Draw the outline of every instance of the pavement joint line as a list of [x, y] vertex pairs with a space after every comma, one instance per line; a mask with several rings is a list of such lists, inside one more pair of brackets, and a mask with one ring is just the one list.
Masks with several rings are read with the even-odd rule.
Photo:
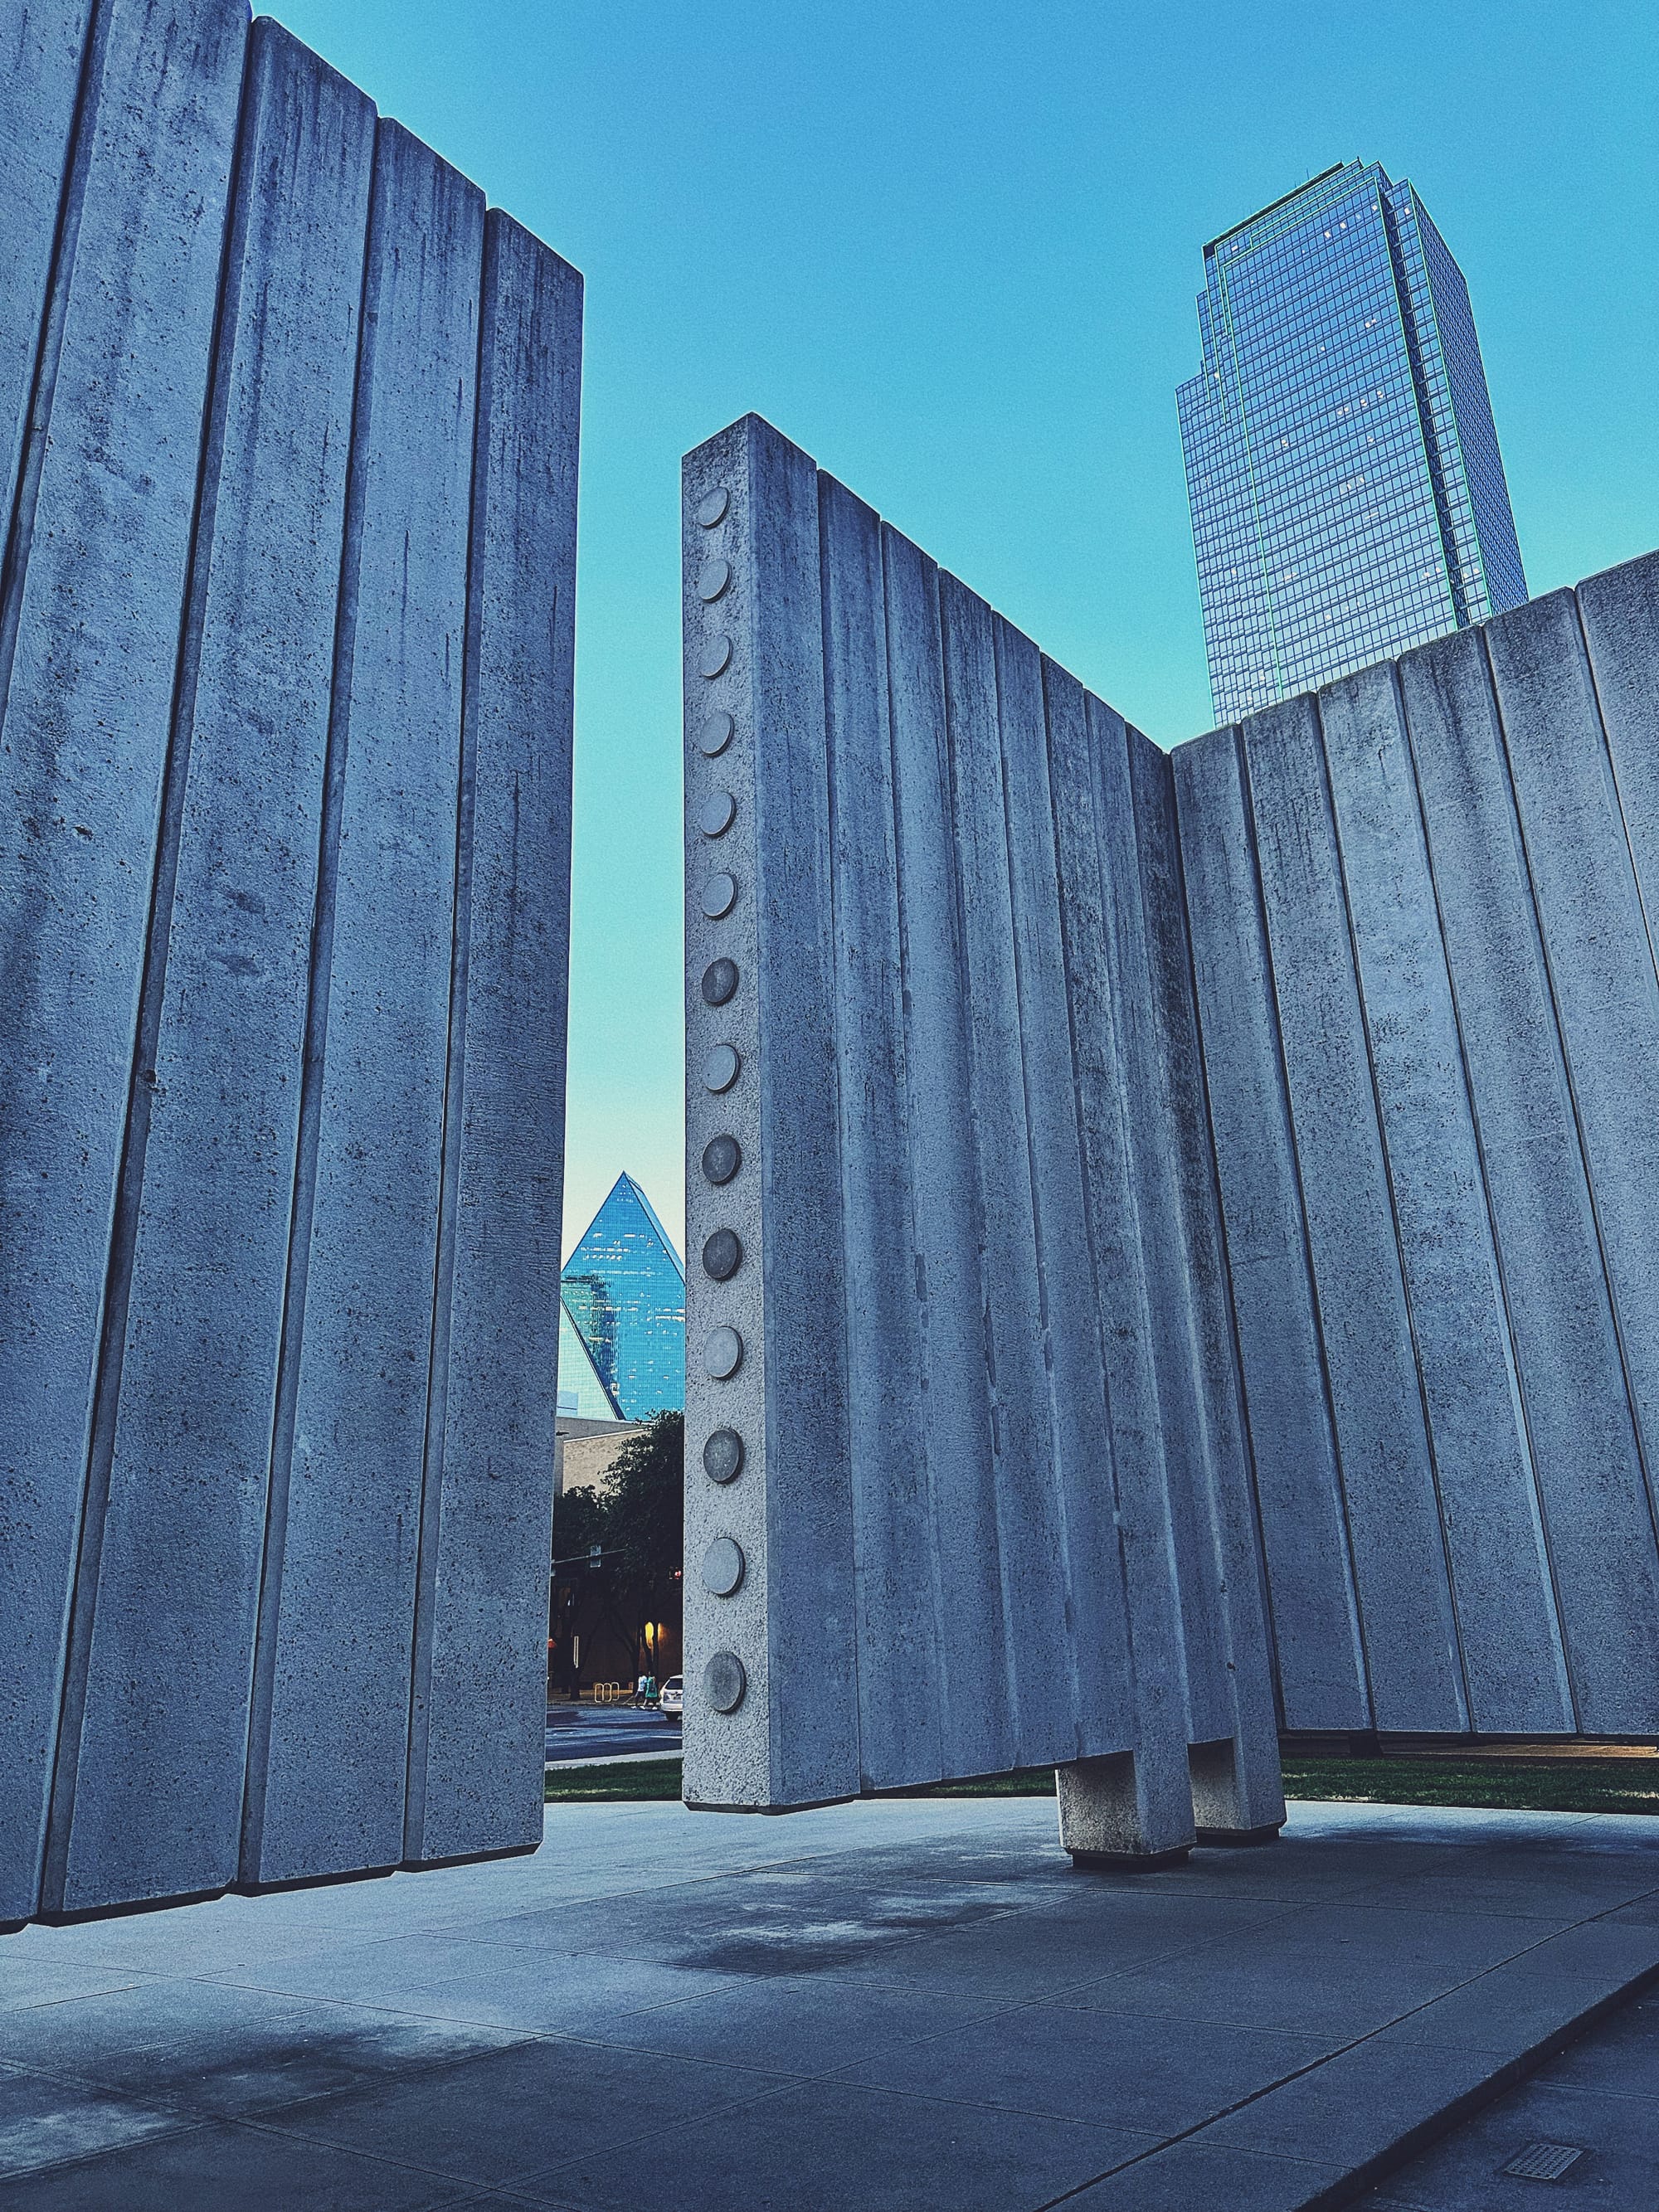
[[[1377, 2183], [1435, 2141], [1528, 2077], [1615, 2010], [1659, 1981], [1659, 1965], [1645, 1970], [1624, 1987], [1592, 2003], [1496, 2071], [1492, 2078], [1451, 2100], [1427, 2123], [1421, 2124], [1332, 2186], [1358, 2192]], [[1465, 1990], [1519, 1958], [1525, 1958], [1553, 1939], [1547, 1936], [1401, 2014], [1265, 2088], [1249, 2094], [1126, 2163], [1136, 2165], [1198, 2136], [1240, 2110], [1243, 2110]], [[1108, 2176], [1103, 2173], [1047, 2202], [1037, 2212], [1050, 2212]], [[1556, 1936], [1610, 1916], [1616, 1907], [1554, 1929]]]
[[[589, 2157], [632, 2148], [663, 2134], [680, 2131], [687, 2124], [684, 2118], [645, 2130], [549, 2165], [527, 2167], [507, 2184], [479, 2184], [475, 2177], [458, 2177], [447, 2170], [383, 2152], [366, 2153], [295, 2127], [281, 2124], [276, 2113], [233, 2115], [236, 2124], [282, 2137], [301, 2140], [351, 2156], [370, 2158], [399, 2169], [433, 2174], [441, 2179], [459, 2179], [463, 2186], [491, 2195], [504, 2188], [515, 2188]], [[744, 2094], [702, 2108], [695, 2118], [722, 2116], [766, 2101], [769, 2097], [799, 2085], [793, 2079], [768, 2081], [752, 2095]], [[715, 2061], [685, 2057], [681, 2062], [688, 2066], [718, 2071], [741, 2071]], [[279, 2110], [301, 2112], [327, 2097], [348, 2093], [330, 2090]], [[526, 2038], [530, 2042], [557, 2045], [582, 2039], [550, 2033]], [[625, 2047], [598, 2045], [617, 2057], [638, 2057], [638, 2053]], [[455, 2070], [489, 2054], [465, 2054], [453, 2063]], [[372, 2081], [356, 2086], [372, 2088]]]
[[[1461, 1982], [1417, 2005], [1409, 2007], [1394, 2020], [1359, 2035], [1304, 2068], [1297, 2069], [1227, 2108], [1229, 2112], [1238, 2110], [1308, 2073], [1311, 2073], [1346, 2050], [1358, 2047], [1389, 2027], [1431, 2008], [1433, 2005], [1462, 1990], [1469, 1987], [1516, 1960], [1524, 1958], [1556, 1938], [1577, 1928], [1605, 1920], [1614, 1920], [1617, 1915], [1632, 1905], [1656, 1894], [1659, 1891], [1643, 1890], [1618, 1902], [1602, 1906], [1599, 1911], [1585, 1914], [1580, 1918], [1557, 1923], [1548, 1934], [1540, 1936], [1533, 1944], [1524, 1945], [1507, 1958], [1495, 1961]], [[1640, 1976], [1635, 1984], [1605, 1998], [1591, 2011], [1579, 2016], [1562, 2028], [1552, 2031], [1538, 2047], [1516, 2062], [1511, 2080], [1481, 2086], [1484, 2094], [1468, 2106], [1471, 2111], [1497, 2094], [1546, 2062], [1553, 2052], [1568, 2047], [1599, 2017], [1603, 2017], [1626, 2003], [1650, 2002], [1650, 1984], [1659, 1978], [1659, 1970]], [[576, 2043], [595, 2043], [600, 2047], [637, 2058], [639, 2046], [605, 2045], [600, 2039], [576, 2038], [560, 2034], [556, 2029], [515, 2028], [495, 2022], [476, 2023], [490, 2030], [500, 2041], [482, 2050], [446, 2053], [415, 2067], [401, 2069], [401, 2075], [416, 2072], [423, 2075], [430, 2071], [449, 2069], [473, 2063], [490, 2055], [490, 2049], [508, 2050], [529, 2042]], [[184, 2116], [179, 2127], [159, 2130], [155, 2140], [188, 2131], [192, 2127], [216, 2122], [234, 2125], [265, 2126], [268, 2132], [292, 2132], [275, 2124], [276, 2113], [302, 2110], [312, 2098], [298, 2099], [290, 2106], [276, 2107], [270, 2115], [228, 2115], [222, 2113], [204, 2114], [197, 2108], [175, 2106], [169, 2100], [154, 2100], [151, 2108], [182, 2112]], [[713, 1869], [681, 1883], [669, 1886], [676, 1888], [696, 1887], [712, 1881], [726, 1879], [740, 1880], [747, 1875], [769, 1872], [793, 1866], [811, 1867], [821, 1860], [848, 1856], [847, 1846], [830, 1846], [800, 1853], [781, 1861], [765, 1861]], [[307, 2003], [359, 2003], [359, 2009], [396, 2012], [397, 2008], [361, 2005], [356, 2000], [319, 1997], [302, 1992], [283, 1993], [267, 1990], [256, 1984], [240, 1984], [229, 1982], [222, 1976], [210, 1978], [147, 1976], [141, 1978], [137, 1974], [127, 1987], [151, 1986], [168, 1981], [188, 1983], [204, 1979], [219, 1985], [251, 1989], [260, 1995], [288, 1994]], [[808, 2083], [830, 2080], [846, 2069], [824, 2069], [815, 2074], [785, 2075], [752, 2098], [744, 2098], [720, 2109], [728, 2111], [765, 2102], [769, 2098]], [[83, 2084], [135, 2103], [141, 2100], [125, 2092], [109, 2092], [105, 2084], [73, 2073], [65, 2076], [58, 2069], [2, 2061], [9, 2072], [44, 2075], [47, 2078], [66, 2079], [78, 2086]], [[963, 2027], [1022, 2010], [1038, 2008], [1054, 2002], [1054, 1991], [1044, 1991], [992, 2007], [976, 2016], [976, 2021], [962, 2022]], [[1136, 1966], [1119, 1968], [1115, 1974], [1091, 1978], [1091, 1982], [1115, 1979], [1119, 1974], [1131, 1972], [1175, 1956], [1205, 1948], [1217, 1938], [1206, 1937], [1182, 1948], [1182, 1951], [1138, 1962]], [[1217, 2112], [1189, 2130], [1173, 2135], [1158, 2146], [1158, 2152], [1200, 2133], [1227, 2115]], [[698, 2001], [697, 1995], [689, 1998], [668, 2000], [665, 2004], [646, 2007], [624, 2017], [634, 2019], [647, 2018], [653, 2012], [664, 2011]], [[481, 2185], [482, 2195], [518, 2195], [515, 2184], [489, 2185]], [[88, 2159], [120, 2155], [125, 2147], [115, 2146], [82, 2159], [59, 2164], [85, 2164]], [[937, 2040], [953, 2031], [941, 2030], [939, 2035], [908, 2039], [893, 2048], [905, 2048], [915, 2043]], [[1129, 2160], [1106, 2170], [1109, 2173], [1121, 2171], [1123, 2164], [1134, 2164], [1158, 2153], [1151, 2151], [1133, 2154]], [[627, 2144], [637, 2144], [666, 2130], [655, 2128], [627, 2139]], [[1437, 2116], [1435, 2133], [1457, 2124], [1457, 2112], [1449, 2117]], [[965, 2104], [970, 2100], [944, 2099], [921, 2094], [921, 2102]], [[353, 2087], [367, 2090], [377, 2086], [379, 2076], [362, 2076]], [[1292, 1908], [1287, 1906], [1285, 1911], [1272, 1914], [1256, 1925], [1271, 1926], [1275, 1920], [1285, 1917]], [[991, 1921], [1001, 1920], [1018, 1912], [1017, 1903], [1006, 1911], [986, 1916]], [[819, 1978], [810, 1974], [776, 1977], [779, 1981], [799, 1981]], [[915, 2097], [919, 2093], [888, 2088], [881, 2094], [902, 2097]], [[46, 2000], [46, 2007], [83, 2001], [74, 1997]], [[446, 1930], [400, 1930], [404, 1934], [442, 1936]], [[1059, 2205], [1079, 2192], [1076, 2188], [1049, 2202]], [[557, 2167], [537, 2169], [540, 2172], [556, 2173], [574, 2161], [560, 2161]], [[453, 2016], [416, 2014], [413, 2018], [438, 2018], [453, 2025]], [[911, 1932], [916, 1940], [936, 1932], [925, 1927]], [[314, 2092], [318, 2099], [342, 2093], [337, 2089]], [[1340, 1893], [1334, 1893], [1322, 1901], [1332, 1903], [1341, 1902]], [[1273, 2153], [1285, 2164], [1307, 2163]], [[458, 1940], [467, 1940], [465, 1923], [456, 1931]], [[642, 1890], [610, 1893], [614, 1896], [626, 1896], [644, 1893]], [[602, 1904], [607, 1900], [603, 1894], [582, 1902]], [[620, 2149], [627, 2146], [622, 2143], [601, 2147], [606, 2155], [612, 2148]], [[659, 1892], [665, 1885], [654, 1882], [647, 1886], [651, 1893]], [[757, 1978], [724, 1977], [728, 1984]], [[717, 2062], [692, 2059], [684, 2062], [696, 2064], [720, 2063]], [[913, 1983], [890, 1985], [913, 1990], [917, 1985]], [[1023, 2109], [995, 2106], [981, 2106], [988, 2111]], [[339, 1942], [343, 1930], [330, 1930], [334, 1941]], [[1572, 1822], [1592, 1816], [1568, 1815]], [[374, 2154], [353, 2152], [347, 2154], [360, 2158]], [[524, 1917], [527, 1915], [499, 1915], [499, 1918]], [[27, 2006], [14, 2008], [21, 2013], [36, 2008]], [[1080, 2189], [1095, 2185], [1092, 2180], [1079, 2185]], [[1066, 1984], [1066, 1989], [1073, 1990], [1087, 1984]], [[1172, 1891], [1167, 1887], [1158, 1894], [1170, 1896]], [[55, 2167], [33, 2169], [38, 2172], [58, 2170]], [[1413, 2153], [1408, 2148], [1399, 2155], [1408, 2156]], [[902, 1937], [895, 1948], [902, 1948], [905, 1941]], [[420, 2166], [416, 2171], [438, 2171]], [[994, 1853], [982, 1853], [980, 1856], [994, 1856]], [[349, 1942], [351, 1931], [343, 1931]], [[1564, 2089], [1569, 2089], [1574, 2085], [1562, 2085]], [[1051, 2115], [1032, 2115], [1043, 2118], [1055, 2117]], [[533, 2178], [528, 2175], [522, 2178], [526, 2181]], [[880, 2085], [858, 2085], [861, 2087], [877, 2087]], [[678, 2060], [682, 2054], [672, 2054]], [[374, 1940], [396, 1940], [391, 1937]], [[594, 2154], [583, 2153], [579, 2157]], [[1248, 2026], [1258, 2023], [1242, 2023]]]

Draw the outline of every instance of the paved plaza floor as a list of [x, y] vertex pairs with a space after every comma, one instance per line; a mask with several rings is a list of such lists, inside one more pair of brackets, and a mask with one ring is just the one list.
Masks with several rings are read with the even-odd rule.
[[775, 1820], [686, 1814], [674, 1805], [554, 1806], [536, 1857], [0, 1937], [0, 2212], [395, 2212], [462, 2205], [617, 2212], [1275, 2212], [1359, 2197], [1387, 2164], [1380, 2205], [1547, 2205], [1535, 2183], [1458, 2197], [1457, 2146], [1483, 2188], [1510, 2139], [1607, 2137], [1573, 2203], [1647, 2212], [1656, 2198], [1589, 2193], [1615, 2168], [1607, 2094], [1590, 2116], [1570, 2055], [1413, 2166], [1399, 2157], [1502, 2090], [1659, 1967], [1659, 1824], [1628, 1818], [1299, 1805], [1281, 1843], [1142, 1876], [1074, 1872], [1042, 1800], [886, 1800]]

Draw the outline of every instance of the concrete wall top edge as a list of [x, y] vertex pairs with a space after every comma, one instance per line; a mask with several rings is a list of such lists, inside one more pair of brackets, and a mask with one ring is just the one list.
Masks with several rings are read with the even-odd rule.
[[[251, 15], [250, 58], [259, 47], [270, 43], [282, 43], [307, 56], [334, 86], [366, 100], [369, 98], [356, 83], [303, 42], [275, 15], [256, 13]], [[544, 240], [507, 210], [489, 199], [487, 189], [400, 121], [374, 106], [374, 112], [380, 125], [396, 129], [416, 146], [422, 148], [485, 198], [489, 215], [513, 223], [544, 251], [564, 260]]]

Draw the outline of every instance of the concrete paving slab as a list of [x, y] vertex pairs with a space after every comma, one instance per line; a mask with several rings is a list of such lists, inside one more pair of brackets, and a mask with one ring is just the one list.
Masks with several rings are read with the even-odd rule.
[[1218, 2019], [1291, 2032], [1328, 2033], [1349, 2039], [1372, 2033], [1407, 2011], [1424, 2006], [1531, 1945], [1534, 1923], [1487, 1916], [1451, 1917], [1396, 1908], [1359, 1908], [1347, 1903], [1321, 1905], [1218, 1938], [1209, 1945], [1073, 1990], [1060, 2002], [1092, 2011], [1173, 2018]]
[[1005, 2000], [949, 1996], [936, 1990], [837, 1982], [827, 1987], [817, 1975], [734, 1982], [714, 1995], [650, 2010], [618, 2022], [605, 2036], [609, 2046], [663, 2055], [706, 2055], [718, 2051], [730, 2063], [775, 2077], [814, 2077], [865, 2060], [875, 2064], [887, 2053], [1010, 2009]]
[[827, 2082], [788, 2087], [731, 2112], [558, 2167], [532, 2185], [515, 2184], [514, 2195], [559, 2212], [637, 2212], [642, 2205], [672, 2204], [677, 2212], [770, 2212], [786, 2206], [799, 2212], [915, 2212], [947, 2204], [952, 2212], [1000, 2212], [1043, 2206], [1155, 2144], [1151, 2136]]
[[231, 2123], [207, 2125], [108, 2158], [30, 2176], [0, 2188], [0, 2202], [17, 2212], [86, 2212], [93, 2204], [125, 2212], [179, 2212], [179, 2207], [234, 2206], [240, 2212], [429, 2212], [465, 2201], [477, 2193], [450, 2180], [407, 2166], [363, 2158]]
[[435, 2021], [544, 2033], [586, 2035], [599, 2033], [620, 2016], [725, 1986], [726, 1976], [687, 1970], [664, 1961], [546, 1952], [528, 1954], [413, 1936], [263, 1968], [240, 1986], [245, 1995], [266, 1989], [336, 2005], [368, 2005]]
[[[776, 1822], [653, 1805], [550, 1807], [541, 1855], [328, 1890], [214, 1903], [0, 1941], [15, 2003], [0, 2013], [0, 2098], [15, 2171], [0, 2174], [0, 2207], [348, 2208], [353, 2212], [456, 2204], [721, 2211], [1040, 2212], [1063, 2198], [1097, 2212], [1304, 2212], [1346, 2201], [1386, 2162], [1567, 2042], [1659, 1966], [1659, 1825], [1637, 1818], [1448, 1813], [1407, 1808], [1294, 1807], [1285, 1843], [1249, 1855], [1199, 1850], [1188, 1869], [1152, 1877], [1078, 1874], [1059, 1847], [1051, 1802], [915, 1799], [840, 1806]], [[1653, 2081], [1639, 2072], [1620, 2109], [1650, 2126]], [[1653, 2212], [1648, 2197], [1585, 2197], [1620, 2212]], [[1595, 2072], [1555, 2093], [1606, 2097]]]
[[1317, 2200], [1317, 2192], [1339, 2190], [1343, 2179], [1340, 2167], [1312, 2161], [1294, 2161], [1240, 2152], [1213, 2153], [1182, 2142], [1155, 2158], [1133, 2164], [1073, 2197], [1068, 2203], [1079, 2212], [1193, 2212], [1196, 2206], [1224, 2207], [1226, 2212], [1298, 2212]]
[[77, 2081], [205, 2114], [242, 2115], [349, 2086], [368, 2075], [408, 2073], [467, 2051], [498, 2047], [510, 2038], [477, 2024], [397, 2017], [357, 2006], [311, 2002], [185, 1978], [13, 2012], [0, 2021], [0, 2060], [51, 2080]]
[[1080, 2030], [1077, 2014], [1057, 2007], [1024, 2006], [866, 2060], [842, 2070], [841, 2080], [1003, 2110], [1066, 2118], [1151, 2132], [1166, 2139], [1318, 2063], [1331, 2053], [1328, 2039], [1279, 2033], [1217, 2022], [1141, 2021], [1131, 2033], [1103, 2039]]
[[76, 2084], [56, 2084], [44, 2091], [41, 2077], [9, 2068], [0, 2068], [0, 2179], [66, 2163], [192, 2124], [176, 2112]]
[[693, 2060], [638, 2056], [590, 2045], [549, 2039], [528, 2042], [407, 2080], [360, 2087], [341, 2095], [308, 2101], [267, 2123], [285, 2135], [419, 2167], [462, 2181], [505, 2184], [545, 2170], [550, 2159], [566, 2160], [639, 2136], [686, 2126], [768, 2094], [776, 2085], [764, 2076]]

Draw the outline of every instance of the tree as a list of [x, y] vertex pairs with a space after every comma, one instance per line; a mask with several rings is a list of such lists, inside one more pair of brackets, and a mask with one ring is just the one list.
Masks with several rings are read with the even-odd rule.
[[554, 1559], [569, 1560], [586, 1554], [605, 1541], [606, 1501], [592, 1487], [580, 1486], [563, 1492], [555, 1502], [552, 1532], [552, 1551]]
[[602, 1550], [597, 1588], [616, 1632], [632, 1644], [636, 1674], [649, 1649], [646, 1624], [678, 1619], [684, 1536], [684, 1415], [672, 1411], [659, 1413], [623, 1443], [611, 1466], [608, 1486], [603, 1493], [585, 1486], [566, 1490], [556, 1503], [553, 1527], [553, 1557], [568, 1562]]
[[653, 1415], [641, 1431], [626, 1440], [611, 1465], [611, 1490], [605, 1504], [604, 1542], [617, 1553], [617, 1581], [635, 1620], [636, 1662], [645, 1645], [645, 1623], [662, 1620], [678, 1599], [684, 1548], [684, 1415], [666, 1410]]

